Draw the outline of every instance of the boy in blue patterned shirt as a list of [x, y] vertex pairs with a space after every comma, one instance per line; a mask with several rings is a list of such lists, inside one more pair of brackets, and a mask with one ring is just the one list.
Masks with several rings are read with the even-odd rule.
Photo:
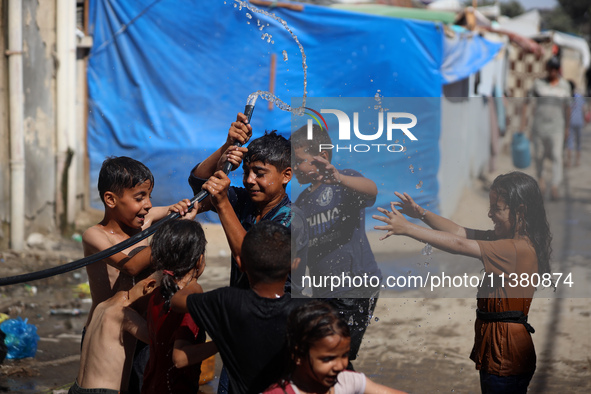
[[[212, 210], [216, 212], [224, 229], [232, 254], [231, 278], [230, 285], [235, 287], [248, 288], [248, 280], [234, 257], [241, 254], [242, 243], [247, 232], [256, 223], [263, 220], [271, 220], [290, 228], [292, 219], [291, 203], [285, 189], [292, 178], [291, 159], [291, 146], [288, 140], [274, 131], [252, 141], [248, 147], [238, 147], [235, 143], [246, 144], [251, 137], [252, 129], [245, 114], [239, 113], [235, 122], [231, 125], [226, 142], [214, 153], [193, 168], [189, 177], [189, 183], [195, 194], [204, 188], [212, 195], [200, 204], [200, 211]], [[243, 180], [244, 188], [230, 186], [230, 179], [222, 170], [223, 163], [230, 162], [235, 170], [243, 160]]]

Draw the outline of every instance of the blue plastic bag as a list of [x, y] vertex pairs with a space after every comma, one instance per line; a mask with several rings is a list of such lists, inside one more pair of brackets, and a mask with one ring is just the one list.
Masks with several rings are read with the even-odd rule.
[[20, 316], [15, 319], [10, 319], [6, 320], [0, 324], [0, 328], [6, 335], [4, 342], [7, 349], [6, 359], [18, 359], [30, 357], [34, 357], [36, 353], [39, 337], [37, 333], [37, 326], [27, 323], [28, 319], [23, 320]]

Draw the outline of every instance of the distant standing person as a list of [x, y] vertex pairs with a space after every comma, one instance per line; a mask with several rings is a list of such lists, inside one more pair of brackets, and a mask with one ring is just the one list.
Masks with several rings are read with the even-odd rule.
[[[533, 102], [533, 124], [531, 134], [534, 147], [534, 158], [538, 183], [543, 195], [545, 193], [546, 185], [543, 175], [544, 159], [548, 158], [552, 164], [551, 193], [551, 200], [559, 199], [558, 189], [562, 181], [563, 175], [563, 156], [564, 143], [569, 134], [570, 108], [569, 98], [571, 97], [571, 89], [569, 84], [560, 74], [560, 59], [554, 55], [546, 64], [547, 77], [536, 79], [532, 88], [528, 93], [528, 97], [535, 98]], [[525, 129], [527, 104], [523, 106], [522, 129]]]
[[567, 141], [567, 145], [565, 167], [570, 167], [571, 163], [572, 152], [576, 150], [574, 166], [580, 166], [581, 146], [581, 137], [582, 131], [585, 125], [585, 114], [587, 110], [584, 97], [575, 91], [576, 86], [573, 81], [569, 80], [572, 92], [571, 112], [570, 121], [570, 127]]

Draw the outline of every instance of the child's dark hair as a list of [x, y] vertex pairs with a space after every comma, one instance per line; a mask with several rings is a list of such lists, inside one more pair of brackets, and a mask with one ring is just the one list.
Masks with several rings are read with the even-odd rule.
[[285, 279], [291, 268], [291, 237], [290, 230], [281, 224], [266, 220], [256, 224], [249, 230], [245, 236], [241, 251], [241, 256], [244, 267], [251, 281], [266, 283], [273, 283]]
[[280, 172], [291, 166], [291, 144], [286, 138], [276, 133], [276, 129], [270, 132], [265, 132], [265, 135], [254, 140], [248, 145], [248, 151], [244, 157], [244, 163], [249, 164], [256, 161], [260, 161], [266, 164], [270, 164], [276, 167]]
[[[552, 237], [546, 215], [542, 194], [535, 179], [528, 175], [518, 171], [500, 175], [494, 180], [491, 190], [496, 192], [498, 196], [503, 198], [510, 210], [510, 216], [514, 218], [519, 207], [523, 205], [524, 209], [525, 233], [529, 238], [533, 245], [538, 259], [539, 273], [550, 273], [550, 256], [552, 251], [551, 244]], [[513, 225], [513, 233], [515, 231], [516, 222]]]
[[151, 242], [153, 264], [157, 270], [168, 271], [163, 273], [161, 284], [161, 293], [165, 300], [165, 310], [168, 311], [171, 297], [175, 294], [178, 289], [176, 281], [183, 278], [188, 272], [195, 268], [198, 261], [205, 251], [206, 241], [203, 229], [199, 222], [188, 220], [170, 220], [162, 225], [156, 232]]
[[98, 188], [101, 200], [104, 204], [104, 196], [105, 192], [110, 191], [120, 196], [123, 194], [124, 189], [130, 189], [149, 180], [154, 187], [154, 177], [150, 170], [142, 163], [129, 157], [123, 156], [118, 157], [112, 156], [106, 159], [102, 164], [98, 179]]
[[[321, 127], [317, 124], [312, 124], [312, 139], [308, 139], [308, 130], [307, 125], [300, 128], [291, 134], [290, 141], [293, 149], [304, 148], [305, 152], [315, 156], [319, 154], [320, 150], [319, 148], [321, 144], [329, 145], [333, 144], [327, 130]], [[328, 161], [330, 162], [332, 158], [332, 150], [330, 149], [325, 151], [328, 155]]]
[[347, 338], [351, 338], [349, 326], [335, 311], [330, 304], [323, 301], [316, 300], [307, 303], [297, 308], [290, 313], [287, 323], [287, 345], [290, 358], [289, 363], [288, 374], [291, 374], [295, 368], [295, 358], [300, 357], [307, 358], [311, 347], [318, 341], [328, 336], [337, 335]]

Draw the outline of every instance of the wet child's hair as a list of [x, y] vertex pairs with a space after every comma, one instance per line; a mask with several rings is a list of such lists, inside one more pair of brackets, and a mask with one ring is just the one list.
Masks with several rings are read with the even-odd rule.
[[258, 161], [275, 166], [280, 172], [291, 166], [291, 144], [286, 138], [276, 133], [276, 129], [270, 132], [265, 132], [265, 135], [254, 140], [248, 145], [248, 151], [244, 157], [244, 163], [249, 164], [253, 162]]
[[130, 189], [149, 180], [154, 187], [154, 177], [150, 170], [142, 163], [129, 157], [123, 156], [118, 157], [112, 156], [106, 159], [102, 164], [98, 179], [98, 188], [101, 200], [104, 204], [104, 195], [108, 190], [121, 197], [125, 189]]
[[329, 304], [323, 301], [316, 300], [305, 304], [297, 308], [290, 313], [287, 323], [287, 342], [288, 352], [290, 356], [289, 363], [288, 374], [291, 375], [296, 367], [295, 361], [297, 357], [308, 358], [309, 352], [316, 342], [326, 337], [334, 335], [338, 335], [344, 338], [350, 338], [351, 336], [349, 327], [345, 321], [341, 318]]
[[[539, 269], [539, 273], [550, 273], [550, 256], [552, 251], [551, 244], [552, 237], [546, 215], [543, 198], [537, 182], [533, 177], [518, 171], [500, 175], [494, 180], [490, 191], [495, 191], [499, 197], [502, 197], [510, 210], [510, 217], [516, 217], [519, 206], [523, 205], [525, 226], [523, 231], [524, 235], [528, 236], [534, 247], [538, 259]], [[515, 232], [516, 220], [511, 231]]]
[[274, 283], [281, 280], [285, 280], [291, 268], [291, 237], [290, 230], [278, 223], [266, 220], [254, 225], [245, 235], [241, 251], [241, 259], [245, 270], [249, 276], [251, 281], [266, 283]]
[[155, 269], [163, 271], [161, 283], [161, 293], [165, 300], [165, 311], [168, 311], [170, 306], [170, 300], [178, 289], [176, 282], [184, 277], [190, 271], [195, 267], [200, 258], [205, 252], [206, 241], [203, 229], [199, 222], [188, 220], [171, 220], [161, 225], [156, 232], [151, 242], [152, 254], [152, 261]]
[[[317, 124], [312, 124], [312, 139], [308, 139], [308, 130], [307, 125], [300, 128], [291, 134], [290, 141], [293, 149], [304, 148], [305, 152], [315, 156], [319, 154], [320, 152], [319, 148], [321, 144], [330, 145], [333, 143], [326, 129], [321, 127]], [[328, 155], [328, 161], [330, 162], [332, 158], [332, 150], [330, 149], [325, 151]]]

